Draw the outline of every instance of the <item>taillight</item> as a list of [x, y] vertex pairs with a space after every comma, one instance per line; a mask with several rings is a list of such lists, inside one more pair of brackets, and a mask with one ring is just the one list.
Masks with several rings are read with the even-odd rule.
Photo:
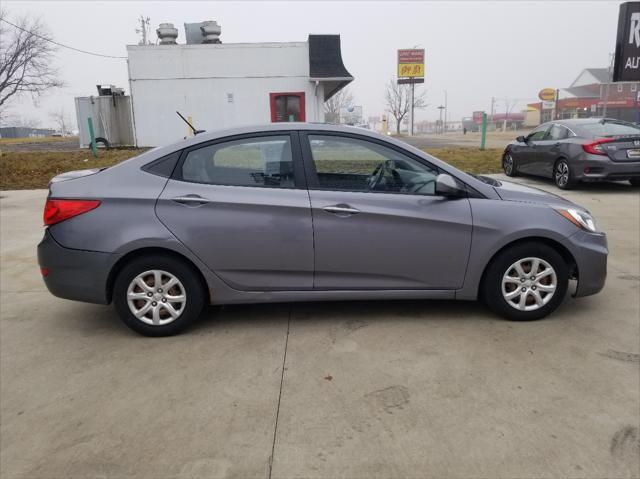
[[45, 205], [44, 212], [44, 225], [52, 225], [90, 211], [98, 207], [100, 204], [100, 200], [83, 200], [61, 199], [48, 199]]
[[587, 144], [583, 144], [582, 146], [585, 152], [592, 154], [601, 155], [606, 155], [606, 153], [601, 145], [605, 143], [611, 142], [615, 140], [612, 138], [603, 138]]

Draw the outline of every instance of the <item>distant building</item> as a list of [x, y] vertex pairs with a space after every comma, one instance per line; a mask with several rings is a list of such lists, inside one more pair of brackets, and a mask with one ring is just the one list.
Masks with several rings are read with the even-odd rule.
[[0, 127], [0, 138], [34, 138], [51, 136], [55, 134], [55, 130], [53, 129], [34, 128], [26, 127]]
[[212, 21], [201, 24], [186, 24], [188, 44], [176, 44], [177, 30], [171, 24], [162, 24], [158, 31], [160, 45], [127, 45], [129, 77], [135, 144], [139, 146], [158, 146], [178, 140], [192, 133], [186, 124], [177, 116], [176, 111], [191, 119], [195, 128], [206, 130], [260, 123], [296, 121], [324, 122], [324, 102], [354, 79], [342, 63], [339, 35], [309, 35], [307, 42], [223, 44], [219, 39], [219, 26]]
[[608, 68], [589, 68], [582, 71], [569, 87], [559, 90], [559, 99], [557, 103], [557, 112], [550, 108], [542, 109], [542, 102], [528, 104], [527, 124], [537, 124], [556, 119], [600, 117], [604, 116], [604, 108], [606, 103], [606, 117], [633, 122], [640, 122], [639, 98], [638, 94], [640, 82], [624, 82], [614, 83], [610, 82], [610, 74]]

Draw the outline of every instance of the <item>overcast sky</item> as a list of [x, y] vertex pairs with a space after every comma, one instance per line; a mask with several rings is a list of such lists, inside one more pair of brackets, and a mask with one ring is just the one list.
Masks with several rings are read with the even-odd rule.
[[[396, 72], [397, 48], [423, 47], [426, 51], [426, 82], [420, 89], [426, 89], [429, 106], [417, 114], [417, 119], [438, 119], [437, 106], [444, 103], [444, 88], [448, 93], [449, 120], [458, 120], [476, 110], [490, 110], [491, 97], [520, 99], [519, 109], [536, 99], [538, 90], [546, 87], [559, 88], [568, 86], [584, 68], [608, 66], [609, 54], [614, 51], [619, 2], [557, 2], [480, 1], [470, 2], [303, 2], [177, 2], [93, 2], [39, 2], [2, 0], [3, 7], [8, 10], [10, 19], [22, 14], [38, 14], [48, 26], [54, 39], [67, 45], [104, 54], [126, 56], [125, 45], [138, 43], [136, 18], [141, 14], [151, 17], [151, 39], [155, 41], [155, 29], [159, 23], [173, 22], [180, 31], [178, 43], [184, 42], [183, 22], [215, 20], [222, 26], [221, 40], [225, 43], [287, 41], [305, 41], [309, 33], [340, 33], [344, 64], [355, 78], [351, 86], [357, 104], [363, 106], [365, 116], [383, 114], [385, 84]], [[63, 106], [75, 118], [74, 96], [94, 95], [97, 83], [115, 84], [129, 91], [126, 60], [93, 57], [61, 48], [55, 60], [68, 87], [47, 94], [35, 104], [29, 96], [15, 100], [10, 109], [14, 114], [41, 120], [41, 126], [52, 125], [47, 112]], [[503, 103], [498, 103], [497, 110], [503, 109]]]

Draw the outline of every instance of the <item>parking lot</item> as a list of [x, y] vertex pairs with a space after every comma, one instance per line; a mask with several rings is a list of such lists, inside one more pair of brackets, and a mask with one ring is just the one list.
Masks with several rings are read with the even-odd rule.
[[[0, 191], [1, 228], [0, 325], [1, 437], [0, 476], [8, 478], [49, 478], [370, 477], [474, 478], [479, 477], [640, 477], [639, 413], [640, 403], [640, 193], [626, 184], [589, 185], [563, 195], [589, 208], [608, 235], [610, 251], [607, 286], [601, 294], [579, 299], [568, 298], [557, 312], [541, 322], [513, 323], [495, 317], [479, 303], [438, 301], [350, 302], [210, 307], [201, 322], [179, 337], [151, 339], [135, 335], [120, 322], [112, 308], [57, 299], [45, 291], [34, 252], [42, 235], [41, 218], [46, 190]], [[551, 183], [519, 178], [520, 182], [558, 192]]]

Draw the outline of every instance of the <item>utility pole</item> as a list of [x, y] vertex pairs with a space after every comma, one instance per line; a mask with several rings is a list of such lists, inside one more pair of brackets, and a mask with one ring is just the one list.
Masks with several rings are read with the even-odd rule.
[[445, 108], [445, 106], [441, 105], [437, 107], [440, 111], [439, 121], [440, 129], [440, 133], [442, 133], [443, 132], [442, 127], [442, 121], [443, 111]]
[[448, 90], [444, 89], [445, 100], [444, 107], [444, 122], [443, 131], [446, 135], [447, 127], [447, 115], [448, 111], [447, 104], [447, 91]]
[[415, 84], [411, 82], [411, 91], [410, 100], [411, 104], [410, 115], [410, 135], [413, 136], [414, 134], [414, 96]]
[[602, 115], [605, 119], [607, 115], [608, 100], [609, 101], [610, 86], [612, 79], [613, 66], [614, 54], [610, 54], [610, 64], [608, 70], [608, 81], [605, 90], [605, 95]]

